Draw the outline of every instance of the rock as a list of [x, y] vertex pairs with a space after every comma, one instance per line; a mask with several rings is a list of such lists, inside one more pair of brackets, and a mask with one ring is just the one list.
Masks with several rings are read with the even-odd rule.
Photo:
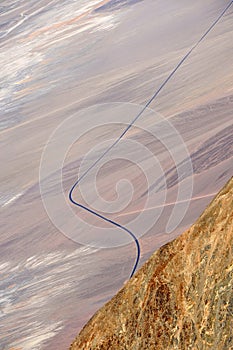
[[233, 348], [233, 338], [232, 334], [233, 324], [233, 266], [232, 262], [233, 234], [233, 177], [211, 203], [193, 226], [178, 238], [159, 249], [125, 286], [121, 289], [117, 295], [93, 316], [70, 347], [70, 350], [115, 350], [182, 349], [186, 350], [211, 349], [228, 350]]

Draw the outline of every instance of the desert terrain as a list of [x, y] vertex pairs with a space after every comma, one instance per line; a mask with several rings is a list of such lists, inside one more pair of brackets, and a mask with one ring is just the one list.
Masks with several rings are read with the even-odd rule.
[[[59, 0], [26, 1], [2, 0], [0, 7], [0, 76], [1, 180], [0, 291], [0, 347], [4, 350], [15, 348], [26, 350], [66, 349], [82, 327], [96, 311], [120, 289], [129, 276], [135, 261], [135, 245], [125, 234], [113, 232], [108, 240], [105, 232], [112, 227], [69, 203], [67, 198], [70, 189], [77, 179], [81, 161], [90, 150], [94, 149], [88, 161], [94, 163], [97, 155], [105, 149], [105, 141], [117, 138], [134, 116], [158, 88], [186, 53], [216, 19], [227, 5], [229, 1], [177, 1], [171, 0], [113, 1]], [[130, 146], [125, 148], [123, 143], [110, 154], [108, 162], [101, 167], [94, 183], [91, 176], [83, 180], [82, 187], [75, 189], [74, 196], [80, 203], [98, 207], [100, 196], [107, 202], [98, 211], [127, 227], [141, 213], [143, 218], [131, 226], [140, 240], [141, 250], [140, 266], [161, 246], [179, 235], [194, 222], [215, 195], [233, 174], [233, 64], [232, 60], [233, 8], [231, 7], [218, 24], [198, 47], [161, 92], [142, 117], [139, 126], [134, 126], [124, 138]], [[47, 215], [40, 192], [40, 175], [41, 157], [52, 133], [72, 115], [75, 119], [75, 128], [69, 127], [64, 130], [49, 159], [51, 165], [44, 180], [48, 185], [46, 194], [55, 202], [54, 214], [70, 233], [65, 235]], [[68, 219], [59, 200], [60, 193], [54, 166], [63, 146], [76, 131], [79, 138], [68, 148], [62, 169], [62, 190], [68, 206], [78, 219], [87, 222], [91, 230], [81, 230]], [[166, 228], [173, 211], [177, 215], [184, 214], [178, 225], [168, 232]], [[192, 165], [192, 171], [183, 171], [181, 179], [177, 174], [177, 167], [188, 158]], [[153, 157], [146, 157], [134, 151], [135, 142], [149, 150]], [[127, 180], [119, 186], [120, 202], [119, 210], [114, 204], [118, 196], [116, 185], [121, 179]], [[175, 134], [166, 133], [166, 125], [172, 126]], [[183, 144], [172, 144], [178, 134]], [[144, 210], [148, 195], [151, 205]], [[93, 196], [93, 188], [98, 188], [97, 196]], [[149, 184], [143, 171], [150, 175]], [[154, 222], [153, 226], [147, 228], [147, 222]], [[172, 158], [173, 150], [178, 160]], [[94, 120], [97, 126], [91, 130]], [[162, 132], [158, 131], [159, 120]]]

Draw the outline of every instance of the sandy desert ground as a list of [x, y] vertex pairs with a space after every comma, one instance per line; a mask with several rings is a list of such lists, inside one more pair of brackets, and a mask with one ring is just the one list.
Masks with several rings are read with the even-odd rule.
[[[104, 104], [105, 114], [111, 104], [129, 111], [124, 118], [128, 123], [139, 105], [143, 106], [190, 48], [213, 22], [229, 2], [225, 0], [186, 1], [162, 0], [115, 1], [59, 0], [26, 1], [2, 0], [0, 7], [0, 75], [1, 179], [0, 292], [0, 349], [7, 350], [12, 348], [52, 350], [66, 349], [77, 333], [98, 308], [113, 296], [129, 276], [135, 260], [135, 245], [122, 238], [123, 245], [106, 243], [110, 248], [102, 249], [97, 233], [103, 229], [103, 224], [92, 216], [72, 206], [75, 213], [93, 227], [90, 231], [80, 233], [72, 227], [75, 240], [67, 238], [50, 220], [44, 208], [39, 188], [39, 168], [43, 150], [52, 132], [71, 115], [76, 115], [77, 135], [84, 125], [87, 131], [95, 119], [100, 126], [87, 133], [68, 150], [63, 168], [62, 181], [65, 197], [75, 181], [82, 158], [95, 145], [101, 146], [98, 152], [104, 149], [102, 141], [117, 137], [125, 128], [111, 112], [109, 125], [103, 127], [97, 113], [81, 112], [87, 107]], [[233, 64], [232, 59], [233, 5], [215, 28], [199, 46], [162, 91], [142, 118], [142, 125], [150, 129], [152, 134], [134, 126], [125, 137], [126, 141], [142, 144], [152, 153], [166, 176], [166, 191], [163, 185], [164, 178], [149, 157], [145, 159], [130, 148], [121, 149], [129, 158], [136, 153], [136, 164], [117, 157], [120, 149], [115, 148], [110, 162], [105, 164], [97, 175], [99, 196], [110, 202], [117, 199], [115, 185], [122, 177], [133, 184], [132, 200], [124, 208], [112, 214], [106, 206], [104, 215], [126, 226], [142, 212], [149, 193], [152, 204], [136, 228], [141, 244], [141, 264], [160, 246], [178, 235], [191, 225], [233, 173]], [[182, 138], [192, 159], [193, 173], [184, 174], [181, 182], [184, 190], [193, 179], [192, 197], [187, 211], [178, 227], [170, 233], [166, 233], [166, 225], [176, 203], [179, 185], [175, 163], [169, 150], [153, 134], [157, 129], [157, 113], [170, 123]], [[49, 192], [57, 204], [54, 214], [66, 221], [58, 199], [56, 176], [51, 169], [48, 173]], [[88, 177], [83, 186], [93, 205], [98, 204], [98, 198], [93, 197], [92, 179]], [[51, 166], [55, 161], [64, 142], [70, 135], [64, 132], [64, 137], [51, 158]], [[145, 233], [145, 224], [157, 215], [157, 209], [161, 210], [155, 224]], [[83, 204], [87, 201], [77, 187], [74, 195]], [[127, 202], [128, 184], [123, 185], [122, 202]], [[151, 174], [153, 181], [148, 184], [140, 167]], [[85, 239], [96, 242], [91, 246], [76, 243]], [[173, 136], [168, 134], [165, 139], [170, 142]]]

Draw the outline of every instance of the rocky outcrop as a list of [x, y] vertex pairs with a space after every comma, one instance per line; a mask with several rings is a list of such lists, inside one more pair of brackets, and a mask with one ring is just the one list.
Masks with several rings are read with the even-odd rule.
[[121, 289], [117, 295], [93, 316], [70, 347], [71, 350], [121, 350], [176, 349], [193, 350], [212, 349], [226, 350], [233, 349], [233, 338], [232, 334], [233, 324], [233, 257], [232, 253], [233, 245], [233, 177], [211, 203], [195, 224], [178, 238], [159, 249], [126, 285]]

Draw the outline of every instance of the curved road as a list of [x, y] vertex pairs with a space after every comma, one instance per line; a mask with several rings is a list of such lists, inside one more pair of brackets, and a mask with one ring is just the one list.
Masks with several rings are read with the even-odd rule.
[[73, 185], [69, 192], [69, 200], [75, 205], [79, 207], [101, 219], [119, 228], [125, 232], [132, 237], [136, 246], [136, 259], [132, 270], [130, 275], [130, 279], [133, 276], [137, 268], [140, 258], [140, 245], [138, 240], [136, 236], [128, 229], [115, 221], [111, 220], [104, 216], [77, 202], [73, 198], [73, 192], [76, 187], [85, 177], [91, 169], [93, 169], [100, 160], [105, 157], [106, 154], [110, 152], [112, 148], [116, 146], [128, 131], [141, 116], [144, 112], [156, 98], [161, 91], [169, 81], [175, 74], [176, 72], [187, 59], [205, 38], [209, 33], [217, 24], [228, 10], [232, 4], [233, 0], [230, 2], [219, 16], [202, 36], [191, 48], [187, 53], [180, 61], [177, 65], [157, 90], [148, 101], [139, 113], [135, 117], [130, 123], [127, 127], [122, 133], [109, 148], [106, 149], [103, 153], [86, 171]]

